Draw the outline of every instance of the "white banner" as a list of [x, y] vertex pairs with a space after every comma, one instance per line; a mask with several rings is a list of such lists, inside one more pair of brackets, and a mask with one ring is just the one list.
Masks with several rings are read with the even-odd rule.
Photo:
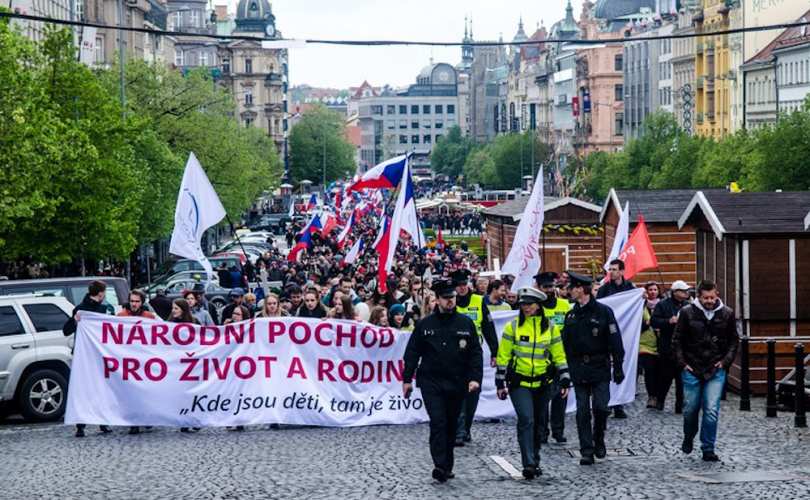
[[[409, 400], [402, 397], [403, 354], [410, 334], [355, 321], [296, 318], [265, 318], [224, 326], [203, 326], [83, 313], [78, 325], [65, 423], [192, 427], [244, 425], [271, 423], [327, 426], [357, 426], [383, 424], [406, 424], [428, 421], [418, 388]], [[494, 382], [495, 370], [485, 361], [482, 394], [476, 418], [503, 418], [514, 414], [511, 402], [497, 400]], [[636, 348], [630, 349], [625, 338], [627, 379], [634, 382], [638, 337], [635, 333]], [[615, 312], [622, 330], [629, 321], [619, 314], [635, 314], [633, 308], [624, 308]], [[484, 345], [483, 361], [490, 360], [488, 348]]]
[[533, 286], [533, 277], [541, 267], [540, 244], [540, 238], [543, 228], [544, 216], [543, 170], [542, 165], [538, 171], [533, 189], [517, 228], [511, 248], [500, 271], [515, 277], [511, 287], [511, 292], [517, 292], [520, 288]]

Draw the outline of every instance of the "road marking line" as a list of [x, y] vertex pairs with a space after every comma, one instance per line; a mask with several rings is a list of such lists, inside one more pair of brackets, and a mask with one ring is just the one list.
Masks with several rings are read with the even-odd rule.
[[513, 479], [518, 480], [524, 480], [522, 473], [503, 457], [499, 456], [490, 456], [489, 458], [492, 460], [502, 469]]

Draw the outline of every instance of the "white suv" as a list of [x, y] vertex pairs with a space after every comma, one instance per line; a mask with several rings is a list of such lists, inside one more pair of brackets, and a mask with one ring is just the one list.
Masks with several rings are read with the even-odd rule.
[[63, 416], [66, 405], [73, 336], [65, 337], [61, 329], [74, 308], [65, 297], [30, 295], [0, 296], [0, 414], [10, 412], [16, 408], [26, 419], [43, 421], [56, 420]]

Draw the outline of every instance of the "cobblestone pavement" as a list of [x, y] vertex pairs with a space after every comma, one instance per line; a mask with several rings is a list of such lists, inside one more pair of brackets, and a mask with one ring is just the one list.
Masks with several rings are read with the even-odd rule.
[[[0, 492], [1, 499], [50, 498], [104, 499], [127, 498], [329, 498], [486, 498], [490, 499], [547, 498], [773, 498], [778, 500], [810, 497], [810, 430], [793, 428], [793, 415], [781, 414], [777, 419], [766, 419], [762, 400], [754, 402], [754, 412], [737, 412], [738, 401], [732, 396], [722, 405], [718, 451], [723, 462], [714, 464], [701, 462], [699, 448], [688, 457], [679, 452], [682, 419], [669, 409], [663, 413], [645, 409], [640, 401], [628, 407], [629, 420], [610, 420], [608, 434], [609, 457], [590, 468], [579, 467], [573, 417], [569, 415], [566, 432], [569, 442], [564, 446], [550, 445], [542, 449], [543, 478], [530, 482], [514, 479], [490, 457], [499, 455], [519, 469], [520, 461], [513, 422], [474, 424], [472, 444], [457, 450], [456, 478], [445, 485], [431, 481], [426, 425], [389, 426], [343, 429], [310, 428], [250, 429], [243, 433], [211, 428], [196, 434], [182, 434], [172, 429], [159, 429], [132, 437], [119, 427], [112, 435], [99, 435], [93, 426], [85, 439], [75, 439], [70, 428], [59, 425], [6, 425], [0, 428], [0, 448], [3, 476]], [[780, 472], [788, 477], [780, 481], [762, 481], [709, 484], [696, 475], [720, 472], [746, 473], [741, 477], [753, 479], [753, 473]]]

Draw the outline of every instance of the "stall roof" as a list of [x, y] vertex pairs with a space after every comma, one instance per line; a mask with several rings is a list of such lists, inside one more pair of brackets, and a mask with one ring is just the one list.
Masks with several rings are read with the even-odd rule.
[[733, 193], [725, 191], [697, 191], [677, 222], [682, 228], [697, 210], [701, 210], [719, 239], [725, 234], [753, 233], [757, 234], [778, 233], [801, 233], [807, 231], [810, 219], [810, 192], [751, 192]]
[[[698, 190], [694, 189], [631, 190], [617, 190], [612, 188], [605, 200], [600, 215], [600, 222], [604, 222], [608, 207], [612, 202], [615, 206], [623, 208], [625, 204], [629, 203], [631, 221], [642, 215], [647, 223], [677, 223], [680, 216]], [[703, 192], [727, 192], [723, 189], [708, 189]]]
[[[486, 215], [491, 215], [505, 217], [512, 217], [513, 220], [519, 221], [526, 207], [530, 196], [521, 196], [516, 198], [494, 206], [482, 211]], [[575, 198], [569, 197], [560, 198], [556, 197], [544, 197], [544, 212], [569, 204], [571, 204], [599, 213], [601, 207]]]

